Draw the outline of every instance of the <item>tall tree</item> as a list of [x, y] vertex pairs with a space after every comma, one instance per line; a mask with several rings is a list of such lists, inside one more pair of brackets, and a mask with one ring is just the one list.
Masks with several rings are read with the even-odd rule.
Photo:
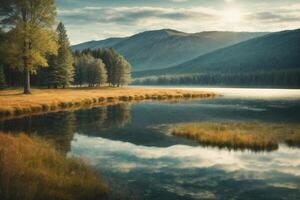
[[70, 48], [70, 44], [64, 24], [61, 21], [58, 25], [57, 29], [58, 41], [59, 48], [58, 49], [58, 54], [55, 56], [50, 57], [51, 64], [49, 68], [49, 76], [48, 80], [50, 84], [51, 85], [55, 87], [60, 86], [64, 88], [69, 85], [73, 80], [73, 70], [74, 72], [73, 65], [74, 59]]
[[10, 30], [5, 44], [6, 54], [6, 62], [12, 67], [20, 69], [24, 74], [24, 94], [30, 94], [30, 74], [36, 72], [39, 66], [48, 66], [46, 55], [57, 54], [57, 46], [55, 32], [53, 28], [55, 22], [56, 10], [54, 0], [5, 0], [4, 6], [1, 9], [1, 24], [8, 25]]
[[2, 89], [6, 86], [5, 77], [3, 69], [3, 68], [0, 64], [0, 89]]
[[113, 48], [109, 48], [103, 52], [102, 58], [101, 58], [105, 64], [107, 72], [107, 81], [109, 84], [110, 85], [114, 85], [114, 76], [116, 69], [118, 54]]
[[85, 62], [83, 58], [79, 54], [75, 54], [74, 65], [74, 77], [73, 84], [77, 86], [81, 86], [80, 87], [84, 84], [85, 80], [85, 72], [84, 68], [85, 66]]
[[87, 63], [86, 70], [87, 70], [86, 75], [88, 85], [93, 87], [96, 85], [100, 85], [106, 83], [107, 79], [107, 74], [104, 63], [103, 63], [101, 59], [98, 59], [92, 58], [88, 64]]
[[115, 68], [116, 68], [114, 71], [113, 85], [115, 85], [118, 87], [123, 85], [127, 85], [130, 83], [131, 79], [131, 66], [123, 56], [119, 55], [116, 59], [116, 63]]

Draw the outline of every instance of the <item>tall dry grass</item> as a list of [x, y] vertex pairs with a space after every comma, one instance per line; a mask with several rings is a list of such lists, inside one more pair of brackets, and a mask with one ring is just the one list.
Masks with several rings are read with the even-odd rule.
[[88, 200], [101, 199], [106, 191], [106, 187], [97, 177], [94, 171], [91, 170], [84, 162], [77, 159], [67, 158], [62, 155], [53, 148], [52, 145], [38, 138], [31, 138], [23, 134], [15, 136], [4, 134], [0, 134], [0, 199], [5, 200]]
[[216, 96], [215, 93], [178, 90], [170, 89], [171, 90], [162, 89], [154, 89], [132, 88], [110, 88], [107, 87], [103, 88], [98, 88], [92, 89], [88, 88], [72, 89], [32, 89], [32, 95], [23, 95], [21, 90], [8, 90], [0, 91], [0, 117], [16, 116], [44, 112], [49, 112], [66, 109], [71, 109], [98, 104], [109, 104], [127, 101], [156, 100], [176, 99], [185, 98], [207, 98]]
[[300, 143], [300, 124], [274, 124], [270, 123], [248, 122], [202, 122], [200, 123], [193, 123], [181, 124], [177, 125], [171, 129], [173, 135], [185, 137], [193, 139], [197, 141], [203, 145], [208, 145], [220, 147], [220, 148], [239, 149], [243, 150], [248, 149], [255, 151], [259, 151], [264, 150], [269, 151], [278, 149], [279, 143], [285, 143], [291, 146], [298, 146]]

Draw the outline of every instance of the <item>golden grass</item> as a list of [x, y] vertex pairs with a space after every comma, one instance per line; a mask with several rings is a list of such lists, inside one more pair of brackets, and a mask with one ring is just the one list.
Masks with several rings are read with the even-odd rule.
[[291, 146], [299, 146], [300, 142], [300, 124], [273, 124], [269, 123], [247, 122], [224, 122], [218, 123], [216, 122], [208, 123], [201, 122], [203, 123], [191, 123], [181, 124], [177, 125], [171, 129], [173, 135], [185, 137], [197, 140], [200, 144], [205, 145], [218, 146], [216, 147], [224, 148], [225, 147], [231, 149], [242, 149], [240, 150], [249, 149], [255, 151], [265, 150], [268, 151], [279, 149], [278, 148], [279, 143], [285, 143]]
[[53, 148], [50, 144], [43, 140], [36, 138], [31, 138], [23, 134], [16, 136], [5, 134], [0, 134], [0, 199], [6, 200], [54, 200], [52, 199], [61, 200], [90, 200], [102, 198], [106, 191], [106, 186], [98, 179], [96, 175], [84, 162], [77, 159], [67, 158], [62, 155]]
[[103, 88], [99, 88], [91, 89], [87, 88], [59, 89], [32, 89], [32, 95], [23, 95], [21, 90], [6, 90], [0, 91], [0, 116], [5, 117], [47, 112], [56, 111], [66, 109], [71, 109], [98, 104], [109, 104], [127, 101], [156, 100], [158, 100], [188, 98], [207, 98], [216, 96], [215, 93], [178, 90], [170, 89], [171, 90], [161, 89], [126, 88], [125, 88], [111, 88], [107, 87]]

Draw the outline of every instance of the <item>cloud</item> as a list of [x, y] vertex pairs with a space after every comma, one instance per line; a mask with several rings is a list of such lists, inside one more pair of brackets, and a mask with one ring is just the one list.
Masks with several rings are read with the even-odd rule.
[[[216, 6], [200, 4], [194, 6], [195, 1], [181, 2], [179, 5], [174, 3], [168, 6], [151, 5], [137, 6], [118, 6], [114, 5], [108, 6], [104, 6], [94, 5], [90, 3], [85, 7], [65, 7], [58, 9], [58, 19], [66, 24], [72, 44], [92, 40], [97, 40], [104, 39], [108, 37], [120, 37], [129, 36], [142, 31], [169, 28], [185, 32], [190, 32], [213, 31], [217, 30], [222, 31], [277, 31], [285, 29], [300, 28], [300, 3], [287, 5], [278, 3], [272, 7], [269, 3], [263, 2], [257, 3], [252, 3], [250, 7], [242, 4], [243, 1], [234, 1], [227, 5], [220, 6]], [[231, 10], [235, 10], [242, 15], [240, 20], [230, 20], [230, 16]], [[226, 2], [223, 0], [223, 4]]]
[[298, 14], [286, 14], [284, 13], [280, 14], [273, 12], [259, 12], [249, 16], [249, 18], [251, 18], [253, 17], [257, 19], [258, 20], [269, 22], [289, 22], [300, 21], [300, 15]]
[[66, 20], [70, 23], [112, 23], [124, 25], [134, 25], [143, 20], [153, 20], [157, 19], [164, 20], [162, 19], [173, 20], [192, 20], [193, 18], [204, 19], [208, 19], [214, 17], [214, 11], [205, 8], [189, 9], [163, 8], [159, 7], [86, 7], [81, 9], [59, 10], [59, 17]]

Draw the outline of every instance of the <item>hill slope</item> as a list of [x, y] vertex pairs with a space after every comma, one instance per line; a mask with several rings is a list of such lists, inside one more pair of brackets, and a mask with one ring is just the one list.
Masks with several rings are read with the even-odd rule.
[[154, 69], [160, 69], [170, 67], [192, 59], [212, 51], [244, 41], [266, 34], [266, 33], [229, 32], [204, 32], [191, 34], [168, 29], [162, 29], [164, 30], [148, 31], [131, 36], [132, 37], [124, 38], [110, 39], [102, 41], [94, 41], [73, 46], [73, 50], [81, 50], [85, 48], [90, 48], [113, 47], [131, 63], [133, 67], [133, 71], [138, 71]]
[[[231, 74], [231, 77], [241, 75], [247, 78], [247, 75], [262, 74], [266, 76], [266, 73], [272, 73], [273, 79], [289, 79], [291, 82], [291, 76], [296, 74], [300, 75], [300, 29], [295, 30], [279, 32], [252, 39], [241, 43], [206, 54], [192, 60], [173, 67], [161, 70], [155, 70], [136, 73], [135, 76], [139, 77], [143, 76], [168, 75], [168, 76], [194, 74], [210, 74], [210, 76], [222, 75], [227, 74]], [[295, 78], [295, 82], [299, 81], [300, 78]]]
[[97, 41], [91, 41], [75, 45], [74, 44], [71, 48], [74, 50], [83, 50], [89, 48], [93, 49], [98, 48], [102, 48], [111, 47], [123, 40], [127, 39], [125, 38], [108, 38], [108, 39]]

